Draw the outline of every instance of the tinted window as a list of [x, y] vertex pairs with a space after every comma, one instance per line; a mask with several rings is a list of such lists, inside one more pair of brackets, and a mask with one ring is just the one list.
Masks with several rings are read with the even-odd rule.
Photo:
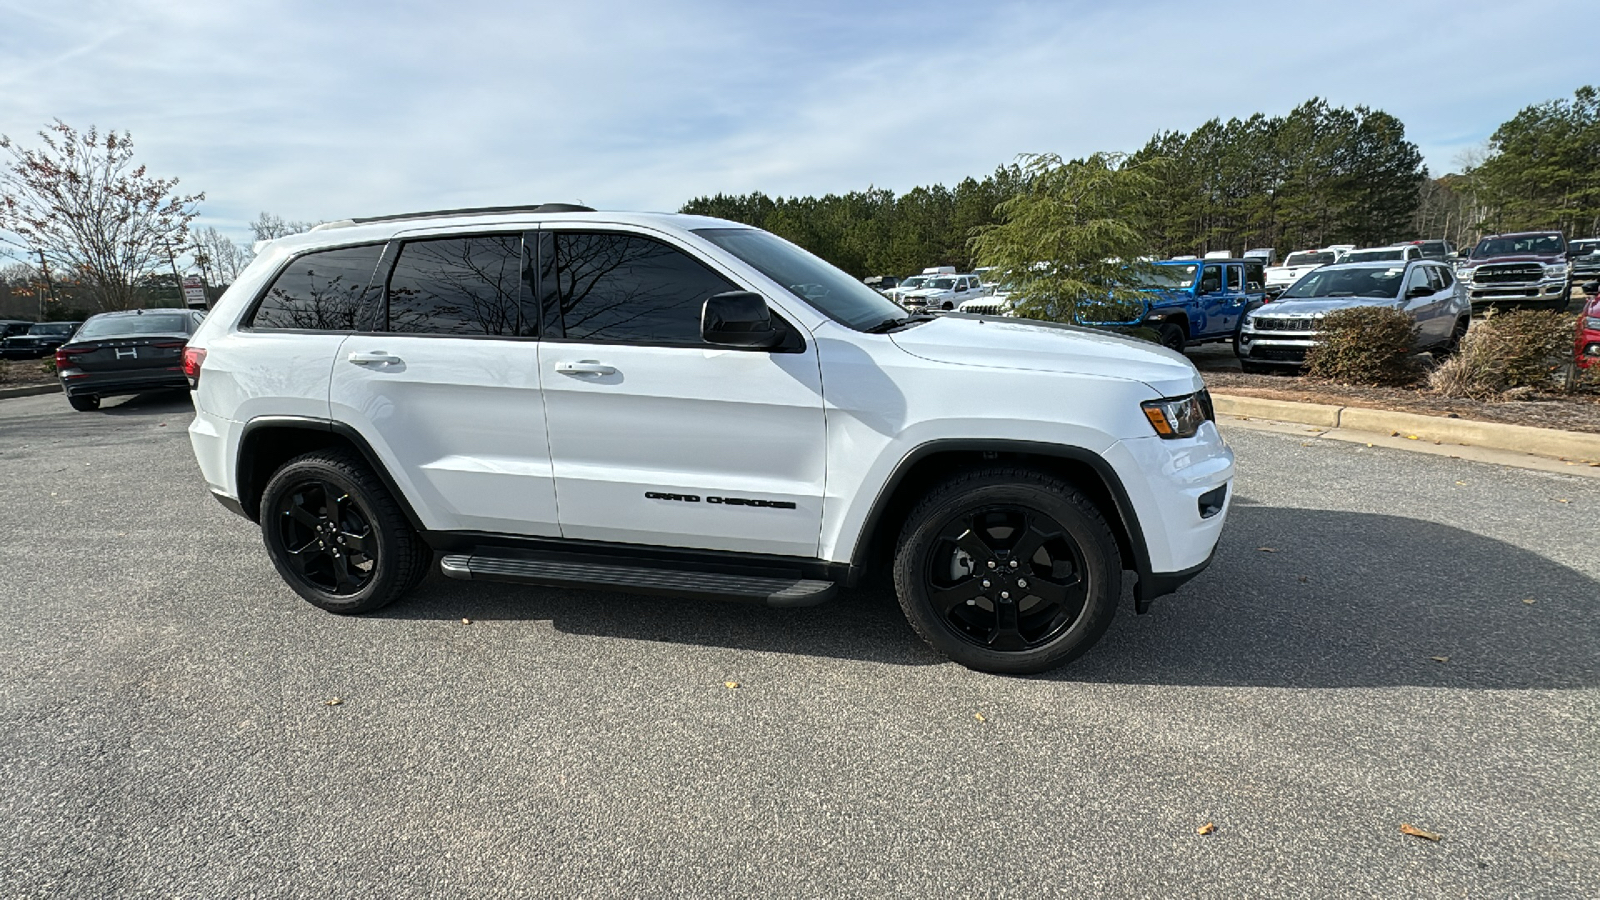
[[277, 277], [263, 298], [250, 323], [256, 328], [344, 331], [355, 330], [363, 308], [364, 293], [383, 249], [381, 244], [311, 253], [297, 258]]
[[1217, 267], [1208, 266], [1203, 270], [1199, 286], [1199, 292], [1203, 294], [1217, 292], [1221, 286], [1221, 273]]
[[[748, 228], [698, 229], [697, 234], [743, 261], [825, 315], [853, 329], [863, 330], [906, 315], [901, 308], [835, 267], [802, 249], [767, 232]], [[901, 288], [910, 289], [920, 282], [922, 276], [914, 276], [901, 282]]]
[[388, 283], [388, 330], [401, 333], [476, 336], [488, 335], [509, 336], [532, 335], [537, 330], [532, 316], [523, 316], [518, 296], [522, 277], [521, 234], [511, 234], [408, 242], [403, 245]]
[[1225, 267], [1226, 275], [1226, 289], [1231, 292], [1236, 292], [1241, 290], [1241, 266], [1232, 265]]
[[709, 296], [736, 289], [733, 285], [681, 251], [654, 240], [629, 234], [556, 232], [555, 236], [556, 276], [565, 338], [577, 340], [686, 344], [702, 344], [700, 324], [702, 305]]
[[31, 335], [60, 336], [72, 334], [76, 327], [76, 323], [49, 323], [47, 324], [37, 324], [30, 327], [27, 333]]
[[1261, 291], [1264, 283], [1264, 266], [1259, 263], [1249, 263], [1245, 265], [1246, 279], [1246, 290], [1252, 292]]
[[1430, 288], [1435, 291], [1443, 290], [1444, 284], [1441, 278], [1440, 271], [1437, 267], [1430, 266], [1426, 268]]
[[1427, 266], [1418, 266], [1413, 269], [1407, 281], [1407, 293], [1419, 288], [1430, 291], [1434, 290], [1429, 278]]
[[135, 314], [98, 317], [88, 320], [77, 333], [76, 339], [83, 340], [129, 335], [175, 334], [188, 334], [193, 330], [187, 325], [191, 321], [187, 314]]
[[1439, 278], [1441, 288], [1450, 288], [1455, 282], [1455, 278], [1452, 271], [1447, 267], [1440, 267], [1435, 269], [1435, 271]]

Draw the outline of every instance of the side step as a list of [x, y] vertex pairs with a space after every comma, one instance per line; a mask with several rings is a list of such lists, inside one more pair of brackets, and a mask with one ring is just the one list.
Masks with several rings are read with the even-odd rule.
[[611, 589], [625, 592], [759, 603], [774, 607], [795, 607], [817, 605], [835, 596], [835, 582], [803, 579], [797, 573], [771, 572], [744, 574], [684, 570], [610, 562], [604, 563], [560, 557], [490, 555], [480, 552], [445, 555], [440, 564], [445, 576], [463, 580], [507, 582], [592, 589]]

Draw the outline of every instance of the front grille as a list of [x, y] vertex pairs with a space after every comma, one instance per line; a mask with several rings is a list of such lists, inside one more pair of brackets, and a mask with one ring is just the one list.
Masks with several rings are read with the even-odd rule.
[[1250, 358], [1261, 360], [1303, 362], [1305, 354], [1304, 348], [1286, 347], [1270, 347], [1257, 345], [1251, 348]]
[[1503, 264], [1480, 266], [1473, 275], [1474, 284], [1490, 285], [1499, 284], [1516, 284], [1539, 281], [1543, 275], [1543, 267], [1536, 264]]
[[1306, 332], [1316, 331], [1318, 326], [1318, 320], [1311, 318], [1281, 318], [1261, 317], [1254, 320], [1255, 329], [1262, 331], [1283, 331]]

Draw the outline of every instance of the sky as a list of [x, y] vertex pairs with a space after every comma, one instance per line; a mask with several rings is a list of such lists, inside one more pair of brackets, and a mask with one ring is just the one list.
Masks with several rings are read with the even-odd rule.
[[895, 190], [982, 176], [1026, 153], [1134, 151], [1160, 130], [1190, 130], [1212, 118], [1283, 115], [1310, 97], [1383, 110], [1401, 119], [1434, 174], [1445, 173], [1518, 110], [1600, 81], [1600, 54], [1581, 37], [1597, 12], [1593, 0], [1272, 2], [837, 2], [704, 2], [579, 0], [566, 2], [301, 2], [0, 0], [0, 132], [29, 147], [49, 121], [131, 132], [137, 158], [159, 177], [178, 176], [184, 192], [205, 191], [196, 227], [215, 226], [241, 241], [261, 210], [292, 220], [326, 220], [413, 210], [562, 201], [613, 209], [674, 210], [691, 197], [719, 192], [817, 195], [876, 187]]

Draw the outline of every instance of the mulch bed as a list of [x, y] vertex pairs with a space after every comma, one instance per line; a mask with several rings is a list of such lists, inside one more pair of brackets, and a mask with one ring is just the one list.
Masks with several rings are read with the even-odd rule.
[[40, 360], [0, 360], [0, 387], [10, 387], [53, 383], [56, 379], [53, 358]]
[[1244, 374], [1224, 371], [1205, 371], [1204, 377], [1211, 391], [1261, 398], [1388, 410], [1581, 432], [1600, 433], [1600, 389], [1569, 394], [1534, 394], [1514, 400], [1486, 401], [1444, 398], [1425, 388], [1390, 388], [1339, 384], [1302, 376]]

